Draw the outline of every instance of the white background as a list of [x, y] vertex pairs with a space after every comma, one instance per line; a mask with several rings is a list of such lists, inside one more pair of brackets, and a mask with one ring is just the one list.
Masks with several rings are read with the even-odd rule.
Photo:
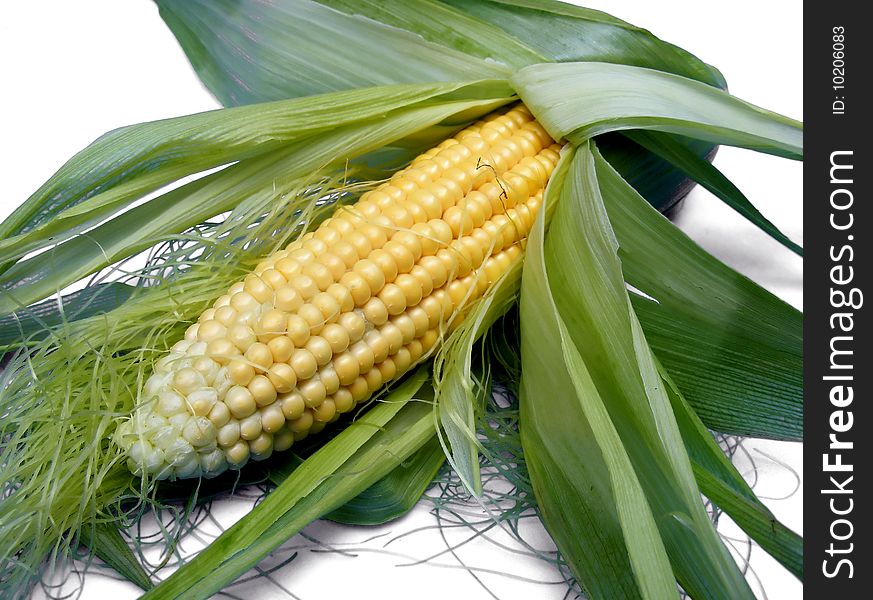
[[[0, 97], [0, 171], [4, 187], [0, 199], [0, 218], [5, 217], [72, 155], [106, 131], [127, 124], [216, 108], [218, 104], [201, 86], [153, 4], [144, 0], [127, 2], [90, 0], [73, 3], [60, 0], [4, 4], [0, 10], [0, 51], [3, 87]], [[584, 5], [610, 12], [692, 52], [722, 70], [733, 93], [756, 104], [798, 119], [802, 118], [802, 16], [800, 3], [736, 0], [727, 4], [689, 1], [589, 0]], [[449, 594], [472, 600], [493, 597], [464, 570], [425, 565], [396, 567], [407, 560], [368, 551], [354, 557], [305, 552], [277, 577], [299, 598], [442, 598]], [[707, 249], [797, 307], [802, 308], [802, 261], [734, 214], [704, 191], [694, 190], [677, 223]], [[715, 162], [776, 225], [802, 245], [801, 164], [724, 147]], [[800, 444], [749, 442], [768, 456], [752, 450], [762, 478], [758, 491], [765, 496], [779, 496], [792, 490], [794, 480], [785, 467], [770, 463], [770, 456], [801, 472]], [[487, 543], [469, 546], [465, 558], [474, 565], [554, 581], [550, 568]], [[801, 584], [757, 550], [751, 562], [770, 600], [801, 598]], [[501, 576], [481, 576], [500, 600], [562, 598], [562, 587], [529, 584]], [[421, 559], [445, 547], [437, 534], [421, 534], [391, 546], [395, 550]], [[85, 598], [113, 597], [119, 600], [136, 597], [136, 590], [95, 575], [85, 587]], [[800, 493], [787, 500], [767, 500], [778, 517], [799, 532], [803, 525]], [[334, 542], [358, 543], [371, 535], [371, 531], [318, 525], [306, 531]], [[434, 524], [424, 508], [398, 524], [377, 531], [398, 533]], [[278, 587], [237, 588], [240, 596], [282, 597]], [[451, 566], [451, 556], [438, 561]]]

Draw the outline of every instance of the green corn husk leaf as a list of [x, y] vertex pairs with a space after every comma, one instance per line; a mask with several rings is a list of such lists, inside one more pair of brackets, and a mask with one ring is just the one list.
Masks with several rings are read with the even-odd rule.
[[[481, 1], [443, 2], [432, 0], [324, 0], [320, 3], [353, 16], [360, 16], [422, 37], [429, 44], [466, 54], [477, 60], [494, 60], [515, 70], [528, 65], [550, 61], [596, 61], [630, 64], [671, 72], [724, 89], [725, 81], [719, 72], [687, 52], [641, 29], [603, 13], [558, 2]], [[313, 65], [334, 61], [341, 67], [349, 56], [333, 54], [322, 45], [311, 46], [288, 34], [289, 28], [277, 26], [302, 2], [287, 0], [267, 4], [250, 0], [234, 3], [235, 10], [220, 12], [195, 10], [196, 3], [160, 0], [161, 13], [176, 36], [207, 88], [226, 106], [296, 97], [310, 92], [292, 67], [298, 60]], [[694, 184], [671, 164], [635, 145], [619, 139], [602, 148], [619, 171], [659, 210], [670, 210]], [[359, 54], [357, 68], [346, 80], [333, 82], [333, 90], [353, 87], [363, 73], [380, 82], [386, 74], [372, 64], [369, 53]], [[418, 73], [418, 81], [430, 81], [433, 73], [412, 71], [406, 66], [394, 71], [395, 81], [407, 81]], [[713, 146], [692, 147], [702, 157], [712, 157]], [[334, 68], [332, 76], [340, 76], [346, 71]], [[385, 50], [384, 44], [377, 42], [379, 53]], [[542, 30], [551, 32], [549, 36], [538, 35]]]
[[56, 292], [77, 280], [153, 245], [156, 240], [165, 239], [232, 208], [242, 199], [259, 194], [274, 194], [297, 186], [305, 179], [320, 171], [343, 171], [347, 160], [431, 126], [460, 113], [475, 115], [487, 112], [506, 102], [501, 96], [489, 97], [416, 106], [390, 113], [385, 118], [340, 126], [329, 132], [306, 138], [279, 151], [245, 160], [166, 193], [50, 250], [19, 262], [0, 276], [0, 315], [8, 314]]
[[484, 335], [491, 325], [510, 308], [515, 301], [520, 282], [522, 260], [519, 259], [465, 316], [461, 325], [445, 340], [436, 357], [434, 365], [434, 382], [439, 418], [448, 444], [443, 444], [450, 463], [467, 489], [476, 495], [481, 494], [482, 488], [480, 473], [479, 453], [482, 448], [477, 435], [477, 424], [484, 409], [485, 394], [490, 393], [490, 387], [481, 384], [472, 373], [474, 342]]
[[[616, 132], [601, 135], [597, 137], [598, 150], [629, 184], [655, 208], [660, 212], [669, 215], [695, 186], [696, 182], [688, 177], [670, 162], [645, 149], [625, 136], [629, 132]], [[685, 149], [702, 161], [712, 161], [716, 154], [717, 147], [704, 141], [682, 138]]]
[[430, 487], [447, 458], [435, 434], [428, 442], [383, 478], [347, 502], [339, 508], [325, 515], [326, 519], [340, 523], [358, 525], [377, 525], [389, 522], [399, 518], [409, 512], [421, 499], [426, 490]]
[[626, 136], [652, 153], [662, 157], [712, 193], [777, 241], [796, 254], [803, 257], [803, 249], [791, 240], [759, 212], [738, 188], [713, 165], [708, 161], [703, 159], [688, 148], [687, 139], [643, 130], [625, 131]]
[[16, 313], [0, 318], [0, 351], [11, 350], [26, 344], [31, 344], [48, 336], [51, 329], [63, 323], [67, 323], [108, 312], [127, 301], [135, 291], [136, 287], [119, 282], [109, 282], [92, 285], [61, 297], [43, 302]]
[[486, 0], [482, 1], [446, 0], [448, 4], [497, 26], [536, 52], [554, 62], [569, 62], [590, 61], [632, 65], [665, 71], [700, 81], [724, 89], [726, 83], [718, 70], [684, 50], [657, 38], [649, 32], [602, 12], [553, 0]]
[[531, 111], [555, 139], [563, 138], [575, 144], [580, 144], [593, 137], [607, 132], [631, 129], [644, 129], [678, 134], [715, 143], [742, 147], [794, 159], [802, 159], [802, 125], [796, 121], [749, 104], [711, 86], [673, 74], [633, 66], [602, 63], [577, 63], [532, 65], [523, 69], [510, 78], [510, 82]]
[[[446, 456], [434, 432], [434, 436], [417, 451], [381, 479], [334, 511], [323, 517], [339, 523], [359, 525], [376, 525], [386, 523], [403, 516], [413, 508], [433, 482], [440, 468], [445, 462]], [[286, 480], [305, 460], [292, 453], [280, 462], [269, 467], [267, 477], [276, 487]]]
[[620, 244], [619, 253], [627, 282], [656, 301], [633, 294], [631, 300], [650, 344], [690, 404], [708, 427], [723, 432], [760, 437], [799, 440], [803, 436], [802, 367], [802, 313], [714, 258], [653, 209], [595, 152], [598, 180], [608, 214]]
[[763, 549], [777, 560], [797, 577], [803, 579], [803, 541], [801, 537], [780, 523], [756, 496], [745, 480], [709, 432], [662, 367], [658, 364], [664, 387], [669, 397], [687, 451], [691, 460], [696, 482], [702, 493], [726, 513]]
[[[506, 66], [427, 41], [409, 32], [371, 20], [348, 15], [313, 1], [293, 0], [277, 3], [191, 0], [187, 1], [157, 0], [163, 18], [183, 47], [200, 77], [225, 106], [235, 106], [263, 101], [268, 93], [271, 99], [305, 96], [339, 90], [397, 83], [471, 80], [506, 77], [509, 72]], [[268, 42], [278, 35], [295, 41], [294, 51]], [[325, 44], [325, 40], [339, 40], [343, 42]]]
[[431, 103], [502, 98], [509, 101], [514, 94], [502, 80], [469, 83], [432, 83], [353, 90], [315, 97], [280, 101], [253, 106], [213, 111], [125, 127], [109, 132], [77, 154], [0, 225], [0, 263], [7, 263], [33, 251], [52, 247], [127, 207], [147, 194], [180, 178], [234, 162], [270, 155], [331, 133], [336, 128], [378, 121], [399, 110]]
[[[553, 300], [545, 268], [543, 243], [545, 215], [539, 215], [529, 239], [521, 289], [521, 352], [522, 362], [520, 432], [526, 462], [542, 519], [589, 598], [677, 598], [671, 567], [644, 492], [600, 396], [567, 333]], [[546, 196], [546, 203], [554, 203], [561, 195], [575, 153], [568, 151], [554, 172]]]
[[[598, 187], [593, 153], [585, 146], [580, 146], [562, 178], [550, 184], [548, 201], [557, 202], [556, 213], [544, 243], [541, 280], [522, 283], [522, 344], [537, 343], [522, 348], [524, 403], [531, 412], [548, 399], [548, 410], [541, 409], [530, 422], [522, 414], [522, 428], [537, 427], [538, 442], [526, 443], [526, 456], [531, 445], [535, 456], [554, 442], [545, 440], [553, 429], [574, 437], [583, 433], [572, 419], [586, 417], [592, 420], [593, 408], [556, 411], [551, 402], [560, 393], [589, 403], [594, 392], [602, 399], [603, 422], [590, 425], [595, 437], [614, 427], [616, 441], [629, 459], [624, 463], [608, 463], [609, 485], [614, 486], [638, 480], [678, 582], [694, 598], [753, 598], [751, 591], [704, 511], [688, 457], [670, 403], [626, 291], [617, 252], [618, 248]], [[575, 388], [543, 394], [544, 367], [555, 362], [568, 370]], [[542, 346], [554, 349], [551, 362], [539, 357], [541, 377], [530, 383], [525, 357], [545, 350]], [[555, 479], [538, 490], [538, 502], [556, 504], [565, 487]], [[559, 338], [544, 342], [539, 338], [545, 318], [559, 323]], [[591, 533], [573, 527], [571, 517], [562, 523], [569, 531], [557, 531], [553, 523], [549, 530], [560, 539]], [[540, 306], [553, 307], [542, 316], [534, 315]], [[554, 452], [551, 461], [567, 460]], [[562, 473], [573, 483], [572, 471]], [[532, 242], [527, 252], [537, 252]], [[573, 514], [573, 506], [562, 509]], [[593, 461], [603, 455], [594, 453]], [[583, 387], [578, 382], [591, 382]]]
[[221, 535], [193, 559], [143, 596], [143, 600], [154, 598], [197, 599], [209, 598], [248, 570], [310, 522], [338, 508], [371, 486], [424, 445], [433, 436], [433, 407], [430, 402], [416, 400], [428, 374], [421, 369], [305, 461], [253, 510]]
[[94, 554], [115, 570], [119, 574], [143, 590], [149, 590], [153, 585], [149, 577], [121, 534], [117, 526], [106, 523], [100, 523], [89, 527], [85, 526], [83, 543], [92, 550]]

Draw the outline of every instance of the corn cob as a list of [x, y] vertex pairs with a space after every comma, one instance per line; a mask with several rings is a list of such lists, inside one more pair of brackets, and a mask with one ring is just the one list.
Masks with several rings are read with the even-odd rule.
[[558, 159], [560, 147], [520, 104], [507, 111], [490, 115], [420, 156], [386, 182], [324, 221], [318, 228], [261, 262], [244, 280], [233, 284], [156, 364], [144, 386], [134, 416], [120, 427], [116, 439], [126, 451], [130, 470], [162, 479], [215, 475], [267, 457], [320, 430], [371, 397], [376, 390], [399, 377], [424, 358], [461, 320], [464, 308], [480, 297], [522, 254], [522, 246], [542, 202], [544, 188]]

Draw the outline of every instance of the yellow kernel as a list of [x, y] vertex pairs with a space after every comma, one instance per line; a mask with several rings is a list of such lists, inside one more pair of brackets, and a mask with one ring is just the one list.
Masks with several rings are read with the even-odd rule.
[[221, 428], [229, 422], [231, 417], [230, 412], [226, 404], [222, 402], [216, 402], [212, 407], [208, 415], [208, 417], [216, 428]]
[[277, 397], [277, 392], [275, 387], [268, 377], [261, 375], [256, 375], [249, 384], [248, 388], [258, 406], [264, 406], [274, 403]]
[[468, 193], [472, 188], [472, 177], [470, 173], [457, 167], [451, 167], [443, 172], [443, 178], [451, 180], [458, 184], [464, 194]]
[[438, 251], [436, 258], [440, 260], [447, 274], [447, 280], [451, 280], [458, 276], [459, 266], [459, 260], [456, 252], [450, 248], [446, 248]]
[[319, 332], [325, 323], [325, 319], [324, 316], [319, 308], [312, 304], [306, 303], [298, 311], [297, 315], [303, 318], [309, 326], [309, 330], [312, 335]]
[[356, 305], [360, 306], [367, 302], [372, 295], [371, 288], [365, 279], [359, 274], [353, 271], [349, 271], [341, 277], [340, 283], [348, 289]]
[[384, 245], [384, 250], [394, 258], [398, 273], [408, 273], [414, 265], [416, 258], [411, 250], [407, 246], [400, 242], [393, 239]]
[[[428, 189], [418, 189], [412, 193], [409, 198], [409, 202], [418, 206], [423, 210], [428, 219], [440, 218], [442, 211], [442, 205], [439, 199], [434, 192]], [[417, 222], [413, 227], [413, 231], [416, 225], [422, 224]]]
[[240, 438], [247, 440], [253, 440], [261, 434], [262, 430], [262, 423], [260, 414], [256, 412], [251, 415], [240, 420]]
[[365, 317], [369, 323], [377, 327], [382, 325], [387, 321], [389, 314], [387, 308], [380, 298], [374, 297], [369, 300], [362, 308]]
[[284, 335], [287, 328], [287, 313], [278, 309], [271, 309], [262, 314], [258, 322], [257, 331], [258, 336], [267, 340], [277, 336]]
[[337, 412], [333, 400], [329, 399], [324, 399], [313, 411], [314, 420], [321, 422], [328, 422], [333, 419]]
[[297, 310], [303, 303], [303, 299], [296, 289], [291, 286], [286, 285], [276, 291], [274, 303], [277, 309], [286, 313], [291, 313]]
[[409, 316], [405, 314], [401, 314], [392, 319], [392, 323], [399, 329], [402, 335], [403, 345], [408, 344], [415, 336], [415, 324]]
[[440, 248], [445, 248], [450, 243], [454, 236], [451, 226], [444, 219], [435, 219], [428, 222], [428, 226], [431, 228], [432, 237], [437, 243]]
[[351, 346], [348, 351], [357, 361], [359, 366], [359, 371], [362, 373], [372, 368], [375, 361], [375, 356], [372, 348], [363, 341], [359, 341]]
[[173, 379], [173, 385], [175, 389], [185, 396], [206, 385], [203, 377], [199, 372], [192, 368], [183, 368], [176, 372]]
[[[420, 265], [416, 265], [410, 272], [409, 275], [415, 278], [418, 286], [420, 288], [422, 297], [428, 297], [433, 290], [434, 283], [427, 269]], [[428, 259], [432, 257], [424, 257]]]
[[359, 361], [354, 355], [347, 351], [336, 356], [333, 361], [333, 367], [337, 375], [341, 385], [350, 385], [360, 373], [361, 366]]
[[249, 444], [241, 439], [225, 451], [225, 456], [232, 467], [238, 467], [246, 463], [250, 455]]
[[264, 460], [272, 454], [273, 448], [273, 438], [271, 434], [264, 432], [253, 440], [249, 442], [250, 449], [254, 460]]
[[272, 358], [271, 362], [280, 363], [287, 363], [295, 346], [289, 337], [285, 336], [280, 336], [272, 339], [266, 344]]
[[462, 280], [458, 279], [448, 284], [448, 292], [454, 306], [459, 307], [463, 305], [467, 300], [468, 288]]
[[267, 376], [275, 388], [278, 393], [287, 393], [294, 389], [297, 380], [296, 373], [291, 366], [283, 362], [271, 366], [267, 374]]
[[316, 255], [310, 250], [306, 248], [300, 247], [295, 248], [291, 250], [289, 245], [289, 257], [293, 259], [298, 261], [302, 266], [314, 260]]
[[[234, 324], [237, 319], [239, 314], [237, 310], [230, 305], [226, 305], [216, 309], [214, 313], [214, 320], [226, 326]], [[202, 332], [198, 331], [198, 335]]]
[[451, 229], [454, 239], [467, 234], [474, 228], [474, 221], [470, 211], [457, 206], [453, 206], [448, 208], [444, 214], [444, 219]]
[[340, 388], [333, 394], [332, 398], [337, 412], [342, 413], [348, 412], [354, 408], [355, 402], [350, 391], [346, 388]]
[[429, 328], [429, 319], [426, 311], [420, 307], [414, 307], [407, 311], [407, 315], [413, 322], [415, 329], [415, 338], [421, 337]]
[[350, 342], [349, 334], [343, 326], [337, 323], [333, 323], [325, 326], [321, 333], [321, 335], [329, 344], [333, 353], [339, 353], [346, 350]]
[[467, 236], [458, 241], [462, 252], [468, 259], [474, 269], [481, 265], [484, 258], [485, 258], [487, 249], [482, 246], [477, 238], [473, 236]]
[[353, 268], [354, 272], [361, 276], [367, 283], [372, 294], [382, 288], [385, 284], [386, 280], [386, 276], [382, 269], [374, 261], [367, 259], [362, 259], [355, 264]]
[[354, 399], [355, 403], [359, 403], [369, 398], [370, 396], [370, 392], [367, 381], [364, 377], [358, 376], [348, 387], [348, 389]]
[[218, 394], [215, 389], [207, 388], [188, 393], [187, 402], [193, 414], [199, 416], [205, 416], [209, 414], [212, 408], [218, 400]]
[[434, 254], [439, 248], [439, 243], [434, 238], [431, 226], [427, 223], [416, 223], [411, 229], [413, 233], [417, 238], [421, 249], [421, 256], [429, 256]]
[[242, 386], [247, 385], [255, 375], [255, 370], [250, 364], [240, 359], [232, 359], [226, 366], [228, 377], [235, 383]]
[[347, 312], [353, 310], [355, 306], [355, 301], [347, 287], [339, 283], [335, 283], [330, 285], [326, 291], [327, 295], [328, 294], [335, 300], [339, 308], [339, 312]]
[[[331, 250], [334, 255], [341, 259], [346, 269], [351, 268], [359, 259], [358, 255], [354, 247], [346, 241], [342, 240], [332, 246]], [[342, 276], [341, 272], [338, 276]]]
[[[383, 227], [375, 223], [366, 223], [361, 226], [360, 230], [367, 238], [374, 250], [380, 248], [387, 242], [387, 234]], [[375, 221], [379, 221], [378, 217]]]
[[332, 347], [326, 339], [320, 336], [312, 336], [306, 343], [305, 348], [312, 354], [319, 366], [323, 366], [329, 362], [333, 354]]
[[293, 445], [294, 439], [293, 433], [288, 428], [282, 428], [273, 434], [273, 449], [280, 452], [287, 450]]
[[398, 204], [393, 204], [386, 207], [382, 210], [382, 214], [386, 217], [396, 226], [400, 228], [410, 228], [415, 222], [411, 213], [405, 207]]
[[223, 447], [228, 447], [232, 446], [238, 442], [240, 438], [240, 425], [238, 421], [234, 420], [227, 423], [219, 428], [216, 436], [218, 444]]
[[445, 284], [449, 276], [449, 272], [443, 260], [435, 256], [427, 256], [422, 258], [417, 266], [424, 270], [432, 283], [432, 289], [438, 288]]
[[305, 349], [297, 349], [293, 353], [289, 363], [296, 373], [298, 381], [312, 377], [317, 370], [318, 364], [312, 353]]
[[373, 249], [372, 245], [369, 240], [361, 231], [355, 230], [346, 236], [344, 240], [352, 246], [357, 254], [358, 258], [366, 258]]
[[290, 430], [295, 433], [302, 433], [308, 431], [312, 426], [314, 420], [312, 412], [309, 410], [305, 410], [298, 418], [288, 421], [287, 425]]
[[310, 325], [302, 316], [294, 314], [296, 315], [289, 315], [287, 325], [287, 337], [292, 341], [293, 345], [298, 347], [304, 345], [310, 335]]
[[197, 339], [200, 323], [196, 323], [187, 328], [184, 336], [186, 340], [194, 341]]
[[364, 317], [356, 311], [342, 314], [337, 323], [347, 331], [351, 343], [358, 341], [363, 335], [366, 330], [367, 324]]
[[386, 359], [389, 354], [389, 342], [379, 331], [373, 330], [366, 333], [363, 340], [372, 350], [374, 358], [374, 363], [378, 363]]
[[292, 276], [289, 280], [289, 285], [298, 292], [303, 301], [307, 301], [320, 291], [321, 291], [315, 280], [307, 274], [300, 274]]
[[277, 403], [266, 407], [261, 412], [261, 422], [263, 430], [269, 433], [274, 433], [284, 426], [285, 422], [285, 417], [281, 406]]
[[239, 354], [239, 351], [234, 344], [225, 338], [221, 338], [208, 343], [206, 351], [206, 355], [215, 361], [220, 364], [225, 364], [235, 355]]
[[318, 291], [322, 291], [326, 290], [328, 286], [334, 282], [333, 276], [330, 270], [325, 265], [315, 262], [304, 266], [303, 272], [305, 276], [309, 276], [318, 288]]
[[249, 346], [257, 341], [257, 338], [251, 328], [245, 325], [238, 324], [228, 328], [227, 335], [228, 339], [238, 348], [243, 352], [248, 349]]
[[287, 285], [287, 280], [280, 271], [274, 268], [271, 268], [264, 271], [260, 276], [263, 281], [274, 291], [282, 288]]
[[339, 316], [340, 312], [340, 306], [336, 299], [330, 294], [326, 292], [323, 292], [316, 295], [311, 301], [312, 305], [316, 307], [320, 311], [323, 322], [328, 322]]
[[249, 312], [257, 308], [259, 303], [252, 295], [247, 292], [238, 292], [230, 297], [230, 305], [240, 312], [243, 313]]
[[402, 291], [405, 297], [405, 303], [407, 307], [416, 305], [421, 301], [422, 295], [422, 286], [414, 276], [407, 274], [400, 274], [395, 281], [395, 285]]
[[442, 305], [434, 296], [428, 296], [422, 300], [419, 306], [424, 310], [428, 318], [428, 329], [433, 329], [438, 327], [442, 321]]
[[411, 359], [413, 363], [417, 362], [423, 353], [423, 346], [419, 340], [412, 340], [406, 347], [410, 354]]
[[425, 353], [435, 346], [439, 339], [439, 333], [435, 330], [429, 330], [419, 340]]
[[302, 395], [298, 392], [292, 392], [287, 394], [283, 394], [279, 399], [279, 402], [286, 420], [294, 420], [300, 417], [303, 413], [305, 409], [305, 403]]
[[244, 289], [259, 303], [267, 302], [273, 298], [273, 289], [263, 281], [256, 274], [250, 274], [245, 278]]
[[185, 401], [184, 397], [174, 392], [168, 392], [170, 391], [160, 393], [155, 409], [158, 414], [165, 417], [171, 417], [185, 411]]
[[[225, 325], [216, 320], [207, 320], [199, 324], [197, 331], [197, 338], [202, 341], [208, 342], [225, 337], [227, 334], [227, 329]], [[233, 309], [229, 307], [225, 307], [228, 308]]]
[[228, 291], [228, 295], [232, 296], [243, 291], [244, 289], [244, 282], [238, 281], [231, 285]]
[[398, 275], [398, 266], [395, 258], [390, 253], [383, 249], [379, 249], [373, 251], [369, 256], [369, 260], [377, 265], [381, 271], [385, 282], [390, 282]]
[[327, 395], [334, 394], [340, 385], [337, 373], [331, 365], [327, 365], [318, 372], [318, 377], [324, 386]]
[[199, 322], [201, 322], [215, 319], [214, 318], [215, 312], [216, 312], [214, 308], [209, 308], [201, 313], [198, 319]]
[[412, 363], [412, 358], [408, 349], [404, 346], [392, 357], [398, 373], [405, 373], [409, 368]]
[[246, 387], [238, 386], [234, 386], [228, 390], [224, 401], [233, 416], [238, 419], [247, 417], [254, 413], [257, 407], [254, 399], [251, 393]]
[[368, 386], [368, 390], [372, 393], [379, 389], [383, 385], [383, 381], [381, 372], [378, 368], [373, 368], [368, 371], [364, 376]]
[[400, 329], [393, 323], [387, 323], [379, 330], [384, 341], [388, 349], [388, 355], [392, 355], [398, 351], [403, 345], [403, 335]]
[[254, 343], [246, 350], [244, 355], [246, 359], [256, 367], [260, 367], [260, 370], [266, 370], [273, 364], [273, 357], [272, 353], [267, 345], [259, 342]]
[[397, 375], [396, 363], [391, 358], [387, 358], [378, 364], [377, 367], [381, 375], [383, 382], [389, 382]]
[[327, 393], [324, 384], [317, 378], [313, 378], [298, 386], [299, 393], [303, 396], [305, 404], [310, 408], [318, 407], [324, 400]]
[[312, 257], [319, 257], [328, 250], [328, 244], [323, 240], [316, 237], [314, 232], [309, 232], [302, 237], [306, 240], [303, 242], [302, 247], [312, 252]]
[[397, 285], [393, 283], [389, 283], [379, 292], [378, 297], [384, 303], [390, 315], [397, 315], [403, 312], [406, 308], [406, 295], [403, 290]]
[[302, 272], [302, 266], [300, 262], [290, 257], [286, 257], [275, 261], [274, 268], [280, 272], [287, 280], [294, 276]]
[[342, 258], [331, 252], [326, 252], [318, 257], [319, 263], [325, 267], [330, 274], [332, 281], [337, 281], [342, 274], [347, 270], [345, 263]]

